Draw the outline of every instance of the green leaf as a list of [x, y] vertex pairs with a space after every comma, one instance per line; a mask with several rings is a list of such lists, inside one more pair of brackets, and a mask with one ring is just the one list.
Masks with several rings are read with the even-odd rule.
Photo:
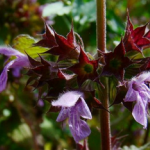
[[69, 14], [72, 8], [71, 6], [65, 6], [63, 2], [59, 1], [59, 2], [52, 3], [48, 5], [44, 8], [42, 16], [44, 17], [48, 17], [52, 15], [56, 15], [61, 16], [65, 14]]
[[23, 140], [27, 140], [28, 142], [32, 139], [30, 139], [32, 135], [31, 134], [30, 128], [26, 125], [28, 124], [22, 123], [24, 124], [20, 124], [18, 127], [18, 128], [15, 129], [10, 133], [7, 135], [14, 140], [16, 142], [22, 142]]
[[13, 41], [13, 48], [17, 49], [19, 51], [24, 54], [28, 53], [27, 54], [31, 57], [34, 58], [38, 57], [38, 54], [40, 54], [48, 50], [48, 48], [46, 48], [38, 46], [33, 46], [34, 42], [35, 44], [36, 42], [34, 38], [29, 36], [30, 35], [20, 35], [16, 37]]
[[139, 147], [139, 148], [134, 145], [129, 146], [131, 147], [125, 146], [124, 146], [122, 150], [149, 150], [150, 146], [149, 148], [150, 143], [148, 143], [146, 144], [141, 147]]

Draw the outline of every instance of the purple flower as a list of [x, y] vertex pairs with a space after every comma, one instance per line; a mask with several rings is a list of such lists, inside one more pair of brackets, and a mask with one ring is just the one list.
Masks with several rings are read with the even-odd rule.
[[17, 67], [19, 68], [14, 68], [12, 71], [13, 76], [16, 77], [20, 77], [21, 73], [20, 72], [22, 68], [23, 67]]
[[128, 82], [128, 91], [125, 97], [124, 101], [127, 102], [131, 102], [135, 101], [136, 102], [132, 111], [132, 114], [135, 120], [139, 123], [145, 128], [147, 127], [147, 110], [148, 104], [150, 101], [150, 91], [149, 87], [150, 79], [150, 72], [144, 72], [138, 76], [134, 77], [131, 81]]
[[87, 121], [82, 120], [80, 117], [87, 119], [92, 119], [92, 116], [90, 111], [83, 97], [83, 93], [76, 91], [69, 91], [59, 96], [58, 100], [52, 102], [52, 105], [55, 106], [61, 107], [61, 110], [58, 116], [56, 121], [59, 122], [61, 122], [69, 118], [69, 127], [72, 134], [76, 143], [90, 135], [91, 132], [89, 127], [86, 122]]
[[8, 75], [7, 74], [8, 70], [11, 68], [16, 69], [14, 70], [19, 69], [21, 68], [19, 67], [28, 67], [29, 65], [28, 57], [22, 53], [12, 48], [8, 47], [0, 47], [0, 54], [6, 55], [8, 57], [15, 56], [16, 58], [8, 62], [5, 66], [0, 76], [0, 92], [1, 92], [6, 88]]

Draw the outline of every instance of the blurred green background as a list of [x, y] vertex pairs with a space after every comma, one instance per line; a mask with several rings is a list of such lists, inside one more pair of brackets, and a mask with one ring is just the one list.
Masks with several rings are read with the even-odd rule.
[[[37, 103], [38, 96], [37, 91], [28, 86], [25, 86], [28, 78], [25, 74], [26, 70], [22, 71], [22, 75], [16, 78], [9, 71], [9, 79], [7, 89], [0, 94], [0, 150], [64, 150], [62, 149], [72, 150], [76, 148], [75, 143], [70, 133], [68, 126], [66, 128], [62, 129], [60, 124], [55, 121], [58, 114], [56, 113], [48, 113], [50, 105], [47, 101], [41, 100]], [[44, 32], [44, 24], [43, 19], [56, 30], [59, 34], [65, 35], [70, 31], [72, 19], [74, 25], [74, 29], [83, 39], [86, 51], [95, 54], [96, 50], [96, 0], [36, 0], [1, 0], [0, 3], [0, 45], [13, 45], [13, 39], [20, 34], [28, 34], [38, 40], [41, 37], [38, 35]], [[129, 9], [131, 19], [135, 27], [146, 24], [150, 19], [150, 0], [107, 0], [107, 44], [107, 50], [113, 50], [116, 45], [124, 34], [126, 23], [126, 10]], [[120, 147], [124, 150], [146, 150], [150, 149], [149, 144], [150, 141], [149, 124], [147, 130], [143, 130], [141, 125], [135, 122], [130, 112], [127, 110], [120, 104], [112, 107], [110, 109], [112, 135], [116, 141], [114, 141], [116, 146]], [[88, 139], [90, 150], [96, 150], [100, 149], [99, 142], [100, 144], [99, 121], [99, 110], [93, 110], [93, 119], [88, 121], [88, 123], [91, 128], [92, 132]], [[2, 71], [5, 59], [1, 54], [0, 57], [0, 71]], [[113, 94], [112, 95], [110, 101], [111, 104], [114, 98]], [[113, 93], [115, 88], [112, 86], [110, 90]]]

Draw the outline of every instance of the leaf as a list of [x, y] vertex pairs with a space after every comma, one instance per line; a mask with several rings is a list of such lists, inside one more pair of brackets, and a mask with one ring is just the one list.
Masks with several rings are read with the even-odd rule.
[[78, 59], [79, 53], [79, 47], [77, 43], [76, 42], [75, 35], [74, 37], [73, 24], [71, 30], [68, 34], [66, 39], [65, 37], [64, 37], [58, 34], [54, 31], [55, 39], [57, 44], [58, 45], [53, 47], [49, 50], [45, 52], [47, 53], [51, 53], [49, 54], [57, 55], [59, 56], [58, 61], [66, 59]]
[[132, 110], [133, 102], [124, 102], [123, 99], [124, 99], [127, 92], [127, 89], [125, 85], [120, 85], [122, 86], [118, 86], [117, 89], [117, 93], [116, 97], [114, 101], [109, 107], [114, 106], [112, 105], [123, 103], [123, 104], [128, 110], [132, 112]]
[[77, 80], [80, 87], [84, 81], [88, 79], [94, 80], [95, 79], [98, 77], [97, 71], [99, 59], [97, 60], [89, 60], [88, 56], [86, 54], [82, 48], [80, 47], [79, 63], [78, 63], [74, 65], [69, 68], [68, 69], [75, 73], [76, 75], [77, 73]]
[[148, 22], [146, 25], [133, 29], [133, 26], [130, 20], [129, 14], [128, 12], [127, 19], [127, 23], [126, 32], [123, 40], [125, 47], [125, 48], [127, 52], [133, 50], [140, 52], [142, 52], [142, 50], [148, 47], [150, 47], [150, 40], [148, 39], [149, 35], [149, 31], [145, 36], [145, 31], [148, 24]]
[[57, 46], [56, 41], [55, 39], [53, 30], [46, 24], [45, 25], [45, 32], [42, 36], [43, 38], [41, 40], [34, 44], [34, 46], [40, 46], [50, 48], [56, 46]]
[[39, 56], [41, 60], [41, 62], [37, 61], [36, 60], [32, 58], [28, 55], [29, 63], [30, 61], [31, 66], [30, 70], [27, 73], [27, 75], [30, 76], [30, 77], [27, 82], [27, 85], [34, 81], [34, 83], [32, 85], [35, 89], [40, 87], [42, 86], [50, 80], [57, 77], [57, 71], [58, 73], [57, 64], [53, 62], [49, 62], [45, 60], [40, 56]]
[[69, 14], [72, 8], [71, 6], [64, 6], [63, 2], [59, 1], [60, 2], [57, 2], [49, 4], [46, 6], [45, 7], [43, 11], [42, 17], [43, 16], [44, 17], [48, 17], [52, 15], [57, 15], [61, 16], [65, 14]]
[[89, 150], [88, 142], [87, 139], [84, 139], [83, 145], [79, 143], [77, 143], [77, 150]]
[[125, 68], [132, 64], [133, 62], [127, 57], [125, 57], [125, 49], [123, 41], [121, 40], [120, 44], [114, 49], [114, 52], [106, 53], [104, 53], [105, 63], [105, 65], [102, 72], [102, 75], [106, 75], [109, 76], [113, 75], [118, 79], [121, 81], [125, 80], [124, 79], [124, 76]]
[[13, 41], [13, 48], [14, 48], [23, 53], [24, 54], [28, 53], [27, 54], [31, 57], [34, 58], [38, 57], [38, 54], [44, 53], [44, 52], [48, 50], [49, 49], [42, 47], [38, 46], [34, 46], [32, 45], [36, 42], [34, 38], [33, 38], [28, 35], [22, 35], [24, 34], [17, 36]]
[[14, 141], [19, 142], [20, 142], [26, 139], [31, 137], [32, 136], [31, 133], [30, 128], [26, 125], [28, 124], [22, 123], [24, 124], [21, 124], [11, 132], [10, 131], [9, 135]]
[[149, 147], [150, 143], [148, 143], [144, 145], [141, 147], [137, 147], [134, 145], [129, 146], [131, 147], [125, 146], [121, 149], [123, 150], [149, 150], [150, 146]]
[[96, 21], [96, 3], [95, 1], [85, 2], [87, 3], [80, 1], [82, 0], [78, 0], [74, 2], [73, 12], [73, 16], [74, 16], [76, 22], [78, 21], [81, 25], [85, 27], [87, 24], [84, 23], [87, 23]]

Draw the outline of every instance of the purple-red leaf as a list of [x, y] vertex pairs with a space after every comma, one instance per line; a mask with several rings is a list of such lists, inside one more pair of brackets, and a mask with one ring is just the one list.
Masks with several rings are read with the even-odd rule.
[[91, 111], [92, 108], [98, 109], [102, 109], [106, 111], [108, 111], [103, 105], [100, 101], [101, 100], [98, 100], [95, 96], [95, 91], [82, 91], [84, 94], [85, 99]]
[[37, 61], [31, 57], [27, 54], [29, 62], [30, 62], [31, 67], [35, 67], [43, 65], [38, 61]]
[[74, 65], [69, 68], [68, 69], [72, 71], [76, 74], [77, 74], [77, 80], [80, 87], [84, 81], [88, 79], [92, 80], [96, 79], [98, 75], [97, 72], [98, 64], [99, 60], [89, 60], [88, 56], [86, 54], [80, 46], [80, 48], [79, 63], [78, 63]]
[[150, 57], [148, 57], [144, 59], [143, 64], [140, 68], [141, 73], [143, 71], [149, 71], [150, 69]]
[[123, 81], [124, 77], [124, 69], [133, 63], [132, 62], [128, 57], [125, 57], [125, 49], [123, 41], [121, 40], [120, 44], [114, 49], [114, 52], [106, 53], [104, 53], [105, 65], [102, 72], [102, 75], [106, 75], [109, 76], [113, 75], [121, 81]]
[[51, 48], [52, 47], [57, 46], [56, 40], [55, 39], [53, 30], [46, 24], [45, 25], [45, 29], [46, 31], [43, 35], [43, 39], [42, 39], [38, 42], [33, 45], [38, 46], [39, 46]]
[[68, 33], [67, 38], [67, 39], [64, 37], [58, 34], [54, 31], [55, 39], [57, 44], [58, 45], [54, 47], [47, 51], [46, 53], [51, 53], [49, 54], [57, 55], [59, 56], [58, 61], [66, 59], [78, 59], [79, 53], [79, 47], [76, 42], [76, 40], [74, 34], [73, 27], [72, 25], [71, 31]]
[[109, 112], [98, 99], [94, 97], [92, 103], [92, 107], [98, 109], [102, 109]]
[[77, 150], [89, 150], [88, 143], [86, 139], [84, 139], [84, 142], [82, 146], [80, 143], [77, 143]]
[[122, 100], [124, 99], [127, 92], [127, 89], [125, 85], [120, 85], [122, 86], [118, 86], [117, 89], [117, 93], [116, 97], [114, 101], [110, 106], [111, 108], [112, 105], [119, 104], [124, 101]]
[[125, 85], [120, 85], [122, 86], [118, 86], [117, 89], [117, 93], [116, 97], [114, 101], [110, 106], [110, 107], [116, 104], [118, 104], [123, 103], [123, 104], [128, 110], [132, 112], [132, 110], [133, 102], [124, 102], [123, 99], [124, 99], [128, 89], [127, 88]]
[[150, 46], [150, 40], [148, 39], [149, 37], [149, 31], [145, 36], [145, 31], [148, 24], [144, 25], [145, 26], [138, 27], [135, 29], [133, 29], [133, 26], [130, 20], [129, 15], [128, 13], [127, 20], [127, 24], [126, 31], [123, 41], [125, 46], [126, 52], [133, 50], [140, 52], [142, 52], [142, 50]]
[[30, 64], [31, 62], [31, 67], [29, 71], [27, 73], [28, 77], [29, 75], [30, 77], [27, 83], [28, 84], [32, 82], [32, 81], [36, 81], [31, 85], [35, 88], [37, 88], [48, 82], [50, 80], [57, 77], [57, 75], [58, 69], [57, 64], [53, 63], [54, 62], [49, 62], [45, 60], [40, 56], [41, 62], [35, 60], [29, 56], [28, 56]]
[[51, 105], [51, 106], [48, 112], [59, 112], [61, 109], [61, 107], [56, 107]]

